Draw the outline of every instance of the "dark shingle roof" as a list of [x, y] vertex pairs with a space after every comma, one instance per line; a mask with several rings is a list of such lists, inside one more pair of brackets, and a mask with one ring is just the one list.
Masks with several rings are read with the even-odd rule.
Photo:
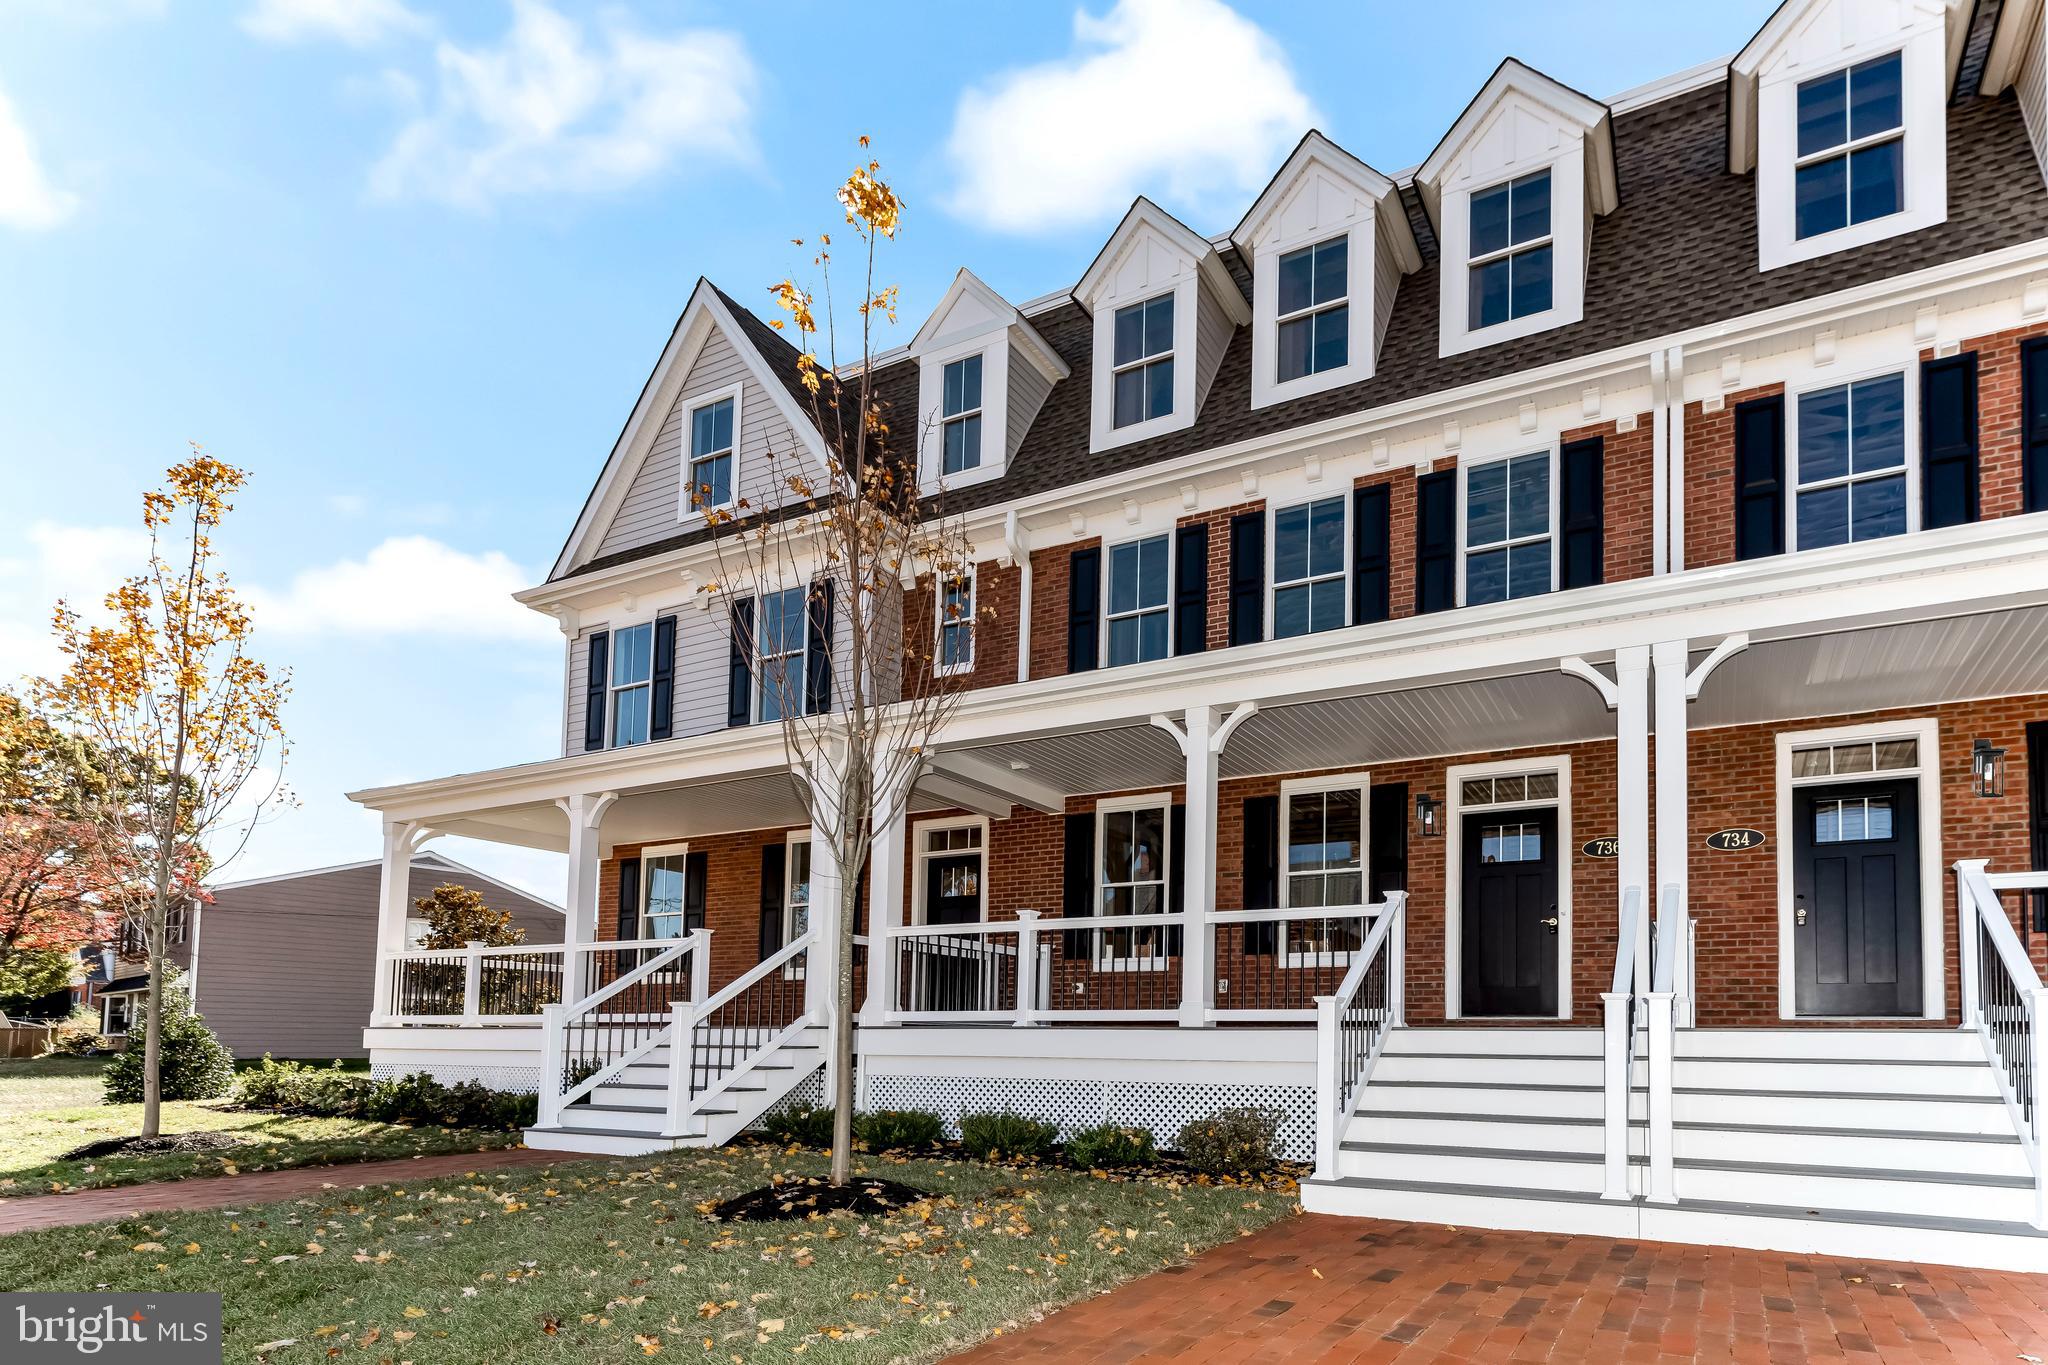
[[[1092, 324], [1070, 299], [1029, 319], [1072, 369], [1072, 378], [1055, 385], [1004, 476], [948, 494], [949, 510], [957, 512], [1034, 494], [1322, 420], [1650, 339], [2048, 236], [2048, 199], [2014, 93], [1966, 100], [1948, 111], [1948, 220], [1864, 247], [1763, 272], [1758, 269], [1755, 177], [1726, 171], [1725, 87], [1717, 83], [1614, 116], [1614, 136], [1621, 203], [1593, 225], [1584, 318], [1576, 324], [1452, 356], [1438, 356], [1438, 246], [1411, 187], [1401, 191], [1425, 258], [1421, 269], [1403, 278], [1373, 379], [1260, 409], [1250, 407], [1250, 329], [1236, 329], [1202, 410], [1188, 429], [1099, 453], [1088, 450]], [[878, 391], [900, 432], [916, 418], [917, 363], [902, 359], [877, 372]], [[794, 349], [735, 303], [734, 311], [774, 367], [785, 363], [793, 382]], [[705, 538], [701, 529], [615, 554], [570, 570], [573, 575], [660, 553]], [[1226, 247], [1223, 261], [1249, 296], [1249, 274], [1237, 251]]]

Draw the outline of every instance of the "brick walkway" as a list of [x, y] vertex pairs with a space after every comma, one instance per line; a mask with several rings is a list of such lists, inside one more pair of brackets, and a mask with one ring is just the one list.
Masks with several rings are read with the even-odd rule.
[[44, 1228], [85, 1224], [154, 1211], [206, 1209], [285, 1200], [324, 1189], [423, 1179], [469, 1171], [554, 1163], [564, 1159], [561, 1153], [514, 1148], [485, 1151], [180, 1180], [64, 1194], [0, 1200], [0, 1235]]
[[2021, 1362], [2048, 1357], [2048, 1277], [1582, 1237], [1484, 1231], [1304, 1215], [1068, 1310], [955, 1359], [977, 1365], [1011, 1362], [1287, 1361], [1657, 1362], [1678, 1360], [1918, 1362], [1937, 1361]]

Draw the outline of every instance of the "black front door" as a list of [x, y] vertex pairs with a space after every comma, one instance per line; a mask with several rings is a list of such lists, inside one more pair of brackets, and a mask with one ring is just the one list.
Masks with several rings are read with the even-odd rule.
[[[918, 987], [922, 1008], [929, 1010], [975, 1010], [983, 1007], [981, 986], [987, 976], [988, 963], [982, 960], [998, 946], [985, 936], [977, 934], [907, 940], [920, 945], [921, 960]], [[981, 919], [982, 856], [978, 852], [934, 857], [927, 859], [924, 909], [926, 924], [976, 923]]]
[[1922, 995], [1916, 782], [1906, 781], [1814, 786], [1795, 789], [1793, 807], [1795, 1004], [1799, 1015], [1832, 1016], [1919, 1015]]
[[1462, 830], [1462, 963], [1463, 1013], [1472, 1016], [1553, 1016], [1557, 1013], [1558, 885], [1557, 813], [1554, 807], [1465, 815]]

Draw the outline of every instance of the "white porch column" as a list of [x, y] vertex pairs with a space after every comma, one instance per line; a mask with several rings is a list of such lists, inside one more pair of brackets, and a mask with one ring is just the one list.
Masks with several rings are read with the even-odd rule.
[[1616, 763], [1617, 833], [1618, 837], [1616, 902], [1619, 908], [1629, 886], [1642, 886], [1645, 915], [1636, 938], [1635, 990], [1651, 989], [1649, 911], [1655, 902], [1651, 878], [1649, 746], [1649, 673], [1651, 650], [1644, 646], [1627, 646], [1615, 652], [1617, 736]]
[[1664, 887], [1678, 887], [1677, 912], [1683, 917], [1690, 905], [1687, 880], [1689, 862], [1688, 737], [1688, 695], [1689, 641], [1659, 641], [1654, 647], [1655, 730], [1657, 737], [1655, 765], [1656, 855], [1657, 894], [1648, 903], [1662, 910]]
[[878, 811], [872, 832], [868, 868], [868, 924], [867, 991], [859, 1022], [875, 1027], [895, 1001], [896, 945], [885, 932], [904, 923], [904, 905], [908, 801], [895, 801], [888, 810]]
[[373, 994], [372, 1021], [384, 1019], [392, 1013], [394, 979], [389, 957], [405, 949], [405, 927], [411, 906], [410, 879], [412, 861], [421, 846], [435, 835], [432, 830], [416, 822], [385, 821], [383, 827], [383, 847], [380, 873], [376, 963]]
[[568, 855], [566, 909], [564, 925], [564, 1004], [580, 1000], [591, 989], [588, 978], [589, 954], [577, 951], [580, 947], [599, 940], [599, 881], [604, 849], [599, 837], [603, 815], [616, 799], [616, 793], [579, 793], [555, 802], [568, 820]]
[[1183, 872], [1182, 996], [1179, 1021], [1182, 1027], [1208, 1027], [1214, 1004], [1214, 934], [1209, 919], [1215, 901], [1218, 786], [1221, 754], [1233, 730], [1257, 711], [1256, 704], [1246, 702], [1221, 719], [1215, 707], [1189, 707], [1184, 713], [1184, 728], [1163, 715], [1152, 717], [1152, 724], [1171, 735], [1183, 754], [1185, 767], [1185, 828], [1181, 853]]

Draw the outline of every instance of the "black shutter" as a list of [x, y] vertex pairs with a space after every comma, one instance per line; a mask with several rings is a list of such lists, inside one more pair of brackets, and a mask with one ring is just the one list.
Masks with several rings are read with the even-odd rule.
[[1262, 508], [1233, 516], [1231, 523], [1229, 578], [1229, 645], [1234, 646], [1260, 642], [1264, 637], [1265, 556], [1266, 515]]
[[1738, 404], [1734, 418], [1735, 558], [1748, 559], [1780, 554], [1785, 550], [1784, 431], [1784, 399], [1781, 394]]
[[1404, 783], [1372, 784], [1369, 791], [1369, 860], [1368, 901], [1376, 903], [1384, 899], [1388, 892], [1406, 890], [1407, 870], [1408, 786]]
[[730, 605], [730, 646], [728, 688], [728, 727], [748, 726], [752, 720], [751, 675], [751, 658], [753, 647], [754, 602], [750, 597], [733, 601]]
[[1174, 655], [1182, 655], [1204, 652], [1206, 646], [1208, 528], [1205, 523], [1179, 527], [1175, 534]]
[[2029, 512], [2048, 510], [2048, 338], [2036, 338], [2023, 343], [2021, 349], [2021, 391], [2022, 511]]
[[586, 751], [601, 750], [605, 745], [606, 699], [608, 675], [609, 632], [599, 631], [587, 637], [586, 707], [584, 744]]
[[[1096, 896], [1095, 873], [1095, 816], [1093, 812], [1069, 814], [1065, 816], [1062, 915], [1070, 920], [1093, 916]], [[1063, 935], [1062, 955], [1069, 960], [1091, 960], [1090, 936], [1087, 932], [1069, 931]]]
[[[1184, 908], [1186, 855], [1185, 850], [1186, 828], [1186, 805], [1174, 804], [1169, 809], [1167, 904], [1164, 908], [1168, 914], [1178, 913]], [[1183, 950], [1183, 928], [1177, 925], [1169, 928], [1165, 937], [1165, 950], [1168, 956], [1179, 956]]]
[[[1279, 842], [1280, 798], [1276, 795], [1246, 798], [1243, 803], [1242, 878], [1244, 909], [1277, 909], [1279, 900]], [[1247, 954], [1271, 954], [1277, 950], [1278, 924], [1270, 922], [1245, 925], [1244, 950]]]
[[1560, 586], [1567, 589], [1600, 584], [1603, 580], [1604, 532], [1604, 451], [1602, 438], [1593, 437], [1564, 445], [1561, 450], [1560, 513], [1561, 553]]
[[686, 853], [685, 868], [683, 929], [686, 934], [705, 928], [707, 919], [708, 855], [700, 850]]
[[1071, 552], [1069, 565], [1068, 604], [1067, 671], [1073, 673], [1095, 670], [1099, 665], [1099, 629], [1101, 550], [1095, 547]]
[[1923, 362], [1921, 367], [1922, 475], [1922, 526], [1928, 529], [1975, 522], [1979, 516], [1978, 354], [1971, 352]]
[[828, 578], [814, 584], [807, 598], [805, 681], [805, 713], [820, 714], [830, 710], [832, 702], [834, 623], [834, 582]]
[[673, 733], [673, 704], [677, 619], [674, 615], [657, 617], [654, 625], [650, 704], [650, 739], [659, 741], [671, 738]]
[[1456, 469], [1417, 476], [1416, 611], [1420, 614], [1453, 608], [1456, 603]]
[[759, 958], [764, 961], [783, 946], [783, 905], [786, 844], [779, 838], [762, 847], [759, 934]]
[[638, 855], [629, 855], [622, 858], [619, 866], [617, 916], [617, 937], [621, 940], [634, 940], [641, 936], [640, 894], [641, 874], [641, 861]]
[[1386, 621], [1391, 615], [1390, 485], [1384, 481], [1353, 490], [1353, 583], [1352, 624]]

